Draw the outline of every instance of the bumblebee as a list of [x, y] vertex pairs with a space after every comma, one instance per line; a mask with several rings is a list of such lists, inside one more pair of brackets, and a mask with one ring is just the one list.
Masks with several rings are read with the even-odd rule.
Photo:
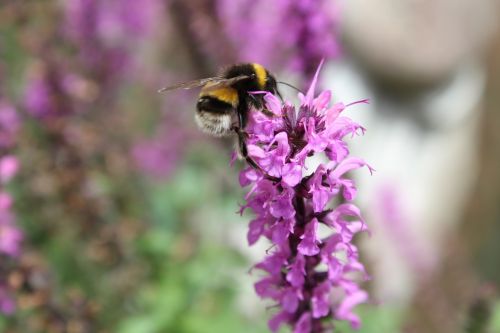
[[281, 97], [277, 87], [277, 82], [274, 76], [262, 65], [254, 63], [244, 63], [230, 66], [220, 72], [218, 76], [196, 80], [178, 84], [160, 89], [159, 92], [164, 92], [176, 89], [189, 89], [197, 87], [202, 87], [196, 106], [195, 119], [198, 125], [204, 132], [216, 136], [226, 136], [236, 133], [238, 138], [240, 154], [254, 168], [261, 169], [248, 155], [245, 140], [246, 133], [244, 132], [251, 106], [267, 114], [271, 113], [264, 109], [263, 96], [259, 94], [255, 95], [249, 92], [256, 91], [266, 91]]

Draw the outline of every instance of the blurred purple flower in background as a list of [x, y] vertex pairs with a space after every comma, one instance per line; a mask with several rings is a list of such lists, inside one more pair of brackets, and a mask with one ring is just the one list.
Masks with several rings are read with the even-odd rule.
[[1, 134], [0, 149], [0, 242], [0, 257], [2, 254], [14, 257], [19, 255], [20, 249], [20, 243], [22, 239], [22, 233], [15, 225], [15, 216], [11, 210], [12, 206], [12, 198], [5, 188], [8, 182], [14, 177], [17, 172], [19, 167], [19, 163], [17, 159], [14, 155], [9, 154], [10, 150], [15, 146], [15, 137], [19, 128], [20, 120], [14, 107], [3, 101], [0, 101], [0, 126], [2, 130]]
[[4, 254], [13, 257], [17, 257], [20, 253], [20, 243], [22, 239], [22, 234], [20, 230], [15, 226], [15, 218], [11, 210], [12, 206], [12, 199], [8, 193], [4, 192], [0, 192], [0, 254]]
[[[353, 327], [359, 327], [361, 321], [352, 311], [357, 304], [365, 302], [369, 296], [357, 285], [356, 278], [368, 278], [363, 266], [358, 259], [358, 250], [352, 242], [354, 235], [367, 229], [359, 209], [351, 202], [356, 196], [355, 182], [347, 177], [347, 172], [366, 166], [371, 169], [363, 160], [350, 156], [343, 137], [365, 132], [363, 128], [348, 118], [340, 115], [346, 106], [340, 102], [330, 107], [331, 91], [325, 91], [314, 97], [319, 68], [306, 95], [299, 94], [301, 104], [298, 111], [290, 104], [283, 105], [274, 95], [265, 94], [266, 107], [277, 116], [269, 117], [257, 111], [251, 113], [252, 117], [246, 129], [249, 136], [247, 142], [249, 154], [264, 171], [248, 168], [240, 173], [240, 185], [252, 187], [246, 197], [247, 203], [242, 209], [250, 208], [256, 215], [249, 225], [248, 240], [251, 246], [262, 236], [272, 241], [274, 249], [268, 257], [255, 267], [267, 273], [255, 286], [258, 296], [272, 299], [281, 309], [268, 323], [274, 333], [285, 323], [293, 327], [295, 333], [323, 332], [327, 329], [324, 319], [329, 317], [350, 322]], [[313, 171], [305, 165], [307, 160], [322, 155], [328, 157], [328, 162], [322, 163]], [[334, 208], [333, 202], [342, 203]]]
[[10, 181], [10, 179], [17, 173], [19, 166], [19, 165], [18, 161], [16, 157], [11, 155], [7, 155], [0, 158], [0, 183], [4, 184]]
[[181, 127], [167, 128], [169, 129], [160, 128], [158, 135], [151, 139], [145, 139], [135, 144], [132, 151], [132, 155], [139, 169], [149, 175], [158, 178], [165, 178], [170, 176], [175, 169], [177, 163], [182, 156], [185, 148], [178, 142], [186, 142], [187, 134]]
[[402, 191], [393, 183], [381, 184], [377, 190], [377, 197], [375, 201], [381, 217], [382, 225], [396, 248], [398, 253], [402, 256], [415, 277], [422, 279], [432, 271], [436, 264], [436, 259], [426, 244], [422, 242], [420, 234], [412, 230], [412, 217], [409, 213], [403, 199], [405, 197]]
[[113, 0], [109, 1], [83, 0], [70, 0], [65, 3], [65, 16], [64, 35], [77, 46], [81, 59], [88, 70], [97, 71], [98, 75], [108, 77], [116, 75], [122, 76], [130, 72], [134, 65], [134, 54], [133, 50], [137, 50], [139, 43], [153, 31], [155, 21], [154, 17], [161, 9], [161, 2], [157, 0], [136, 1], [130, 0]]
[[[5, 187], [17, 173], [19, 167], [19, 163], [16, 157], [10, 153], [16, 142], [16, 135], [19, 129], [20, 123], [20, 119], [15, 108], [5, 101], [0, 101], [0, 272], [8, 271], [9, 266], [7, 258], [14, 259], [20, 255], [21, 251], [21, 242], [23, 238], [23, 234], [19, 228], [15, 225], [15, 216], [12, 210], [13, 199], [7, 191]], [[15, 302], [13, 298], [13, 292], [3, 280], [5, 276], [0, 276], [0, 313], [7, 314], [12, 314], [15, 310]]]
[[[155, 124], [154, 133], [155, 134], [137, 138], [131, 150], [131, 156], [137, 169], [149, 177], [166, 180], [174, 173], [188, 150], [193, 146], [193, 143], [199, 144], [200, 141], [199, 132], [195, 127], [187, 125], [193, 122], [194, 105], [190, 107], [193, 102], [192, 97], [185, 94], [179, 93], [170, 95], [161, 102], [161, 113], [159, 119], [154, 120]], [[147, 85], [151, 92], [158, 88], [157, 87], [161, 85], [157, 79]], [[187, 109], [180, 109], [179, 105], [188, 105]]]
[[217, 11], [225, 33], [238, 51], [238, 61], [255, 61], [274, 68], [284, 67], [298, 72], [309, 80], [314, 73], [316, 64], [323, 58], [329, 59], [338, 56], [340, 52], [340, 46], [336, 36], [339, 16], [339, 9], [336, 1], [314, 0], [277, 0], [272, 2], [263, 0], [243, 0], [239, 1], [227, 0], [217, 0]]
[[15, 312], [16, 306], [15, 302], [6, 287], [7, 286], [3, 286], [0, 282], [0, 313], [7, 315], [13, 314]]
[[97, 97], [105, 98], [113, 95], [123, 81], [117, 81], [137, 70], [135, 56], [141, 43], [153, 30], [154, 22], [158, 22], [153, 17], [158, 11], [161, 2], [157, 0], [146, 0], [139, 3], [127, 0], [101, 2], [93, 0], [72, 0], [64, 3], [63, 13], [64, 24], [59, 27], [61, 39], [56, 41], [69, 49], [74, 48], [77, 56], [69, 56], [63, 53], [59, 54], [53, 47], [48, 55], [43, 47], [38, 56], [40, 60], [31, 67], [25, 88], [24, 103], [28, 112], [37, 119], [72, 114], [77, 110], [88, 109], [86, 102], [93, 102]]
[[51, 94], [49, 86], [44, 76], [40, 75], [35, 75], [37, 76], [28, 81], [25, 92], [25, 103], [27, 111], [33, 116], [38, 118], [43, 117], [49, 114], [53, 113], [54, 108], [51, 102]]
[[24, 93], [24, 105], [28, 113], [36, 119], [50, 119], [56, 117], [70, 116], [78, 112], [84, 112], [88, 107], [88, 103], [95, 101], [99, 93], [105, 93], [107, 90], [100, 90], [97, 84], [93, 81], [71, 71], [68, 63], [62, 62], [57, 64], [52, 61], [50, 62], [37, 62], [32, 65], [29, 71]]
[[14, 139], [15, 135], [19, 129], [21, 122], [19, 117], [14, 107], [7, 103], [0, 101], [0, 149], [6, 149], [14, 145], [15, 141]]
[[24, 102], [27, 112], [32, 116], [39, 119], [58, 117], [65, 115], [72, 114], [73, 106], [64, 88], [64, 71], [61, 64], [50, 64], [36, 63], [30, 72], [25, 89]]

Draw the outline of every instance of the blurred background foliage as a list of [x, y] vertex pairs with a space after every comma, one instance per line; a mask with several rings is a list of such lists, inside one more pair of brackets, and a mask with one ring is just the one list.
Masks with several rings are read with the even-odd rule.
[[[161, 86], [214, 74], [221, 66], [240, 61], [258, 61], [303, 87], [321, 58], [338, 62], [342, 41], [347, 44], [342, 57], [355, 60], [384, 91], [412, 93], [415, 85], [399, 85], [398, 74], [407, 82], [408, 72], [394, 70], [389, 79], [381, 74], [376, 64], [364, 59], [366, 50], [358, 46], [356, 21], [350, 16], [343, 27], [340, 2], [277, 1], [267, 13], [266, 1], [222, 0], [116, 0], [20, 1], [8, 0], [0, 2], [0, 105], [16, 109], [16, 116], [9, 118], [0, 111], [0, 158], [15, 156], [20, 168], [9, 182], [1, 177], [0, 191], [12, 198], [15, 227], [23, 232], [22, 247], [9, 254], [0, 251], [0, 329], [1, 333], [107, 332], [137, 333], [266, 332], [272, 304], [264, 304], [254, 295], [250, 268], [267, 248], [265, 243], [248, 250], [245, 234], [249, 215], [242, 218], [236, 212], [244, 194], [237, 181], [241, 162], [229, 167], [233, 141], [209, 139], [196, 130], [193, 120], [196, 92], [180, 91], [164, 96], [155, 93]], [[500, 304], [494, 301], [500, 279], [499, 250], [500, 238], [500, 181], [499, 134], [500, 45], [497, 34], [486, 41], [477, 59], [488, 72], [482, 103], [477, 177], [447, 244], [455, 244], [426, 281], [419, 281], [414, 290], [436, 291], [443, 303], [418, 299], [425, 292], [418, 292], [403, 306], [385, 300], [361, 307], [362, 333], [397, 332], [458, 332], [439, 324], [442, 317], [432, 318], [432, 314], [455, 317], [465, 333], [500, 332]], [[450, 281], [459, 281], [457, 289], [464, 288], [457, 277], [480, 281], [483, 293], [471, 289], [455, 310], [453, 289], [445, 290]], [[14, 228], [10, 219], [0, 223], [0, 242], [7, 242], [7, 227]], [[434, 77], [417, 78], [419, 89]], [[340, 322], [338, 332], [351, 332], [350, 328]], [[366, 5], [361, 1], [352, 1], [352, 7]], [[391, 275], [380, 283], [391, 285]], [[485, 306], [475, 307], [472, 298]], [[405, 56], [391, 52], [399, 60]]]

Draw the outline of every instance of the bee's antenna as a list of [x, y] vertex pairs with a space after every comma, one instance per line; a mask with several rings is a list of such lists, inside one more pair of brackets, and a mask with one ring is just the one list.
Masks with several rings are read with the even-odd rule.
[[292, 88], [296, 90], [297, 91], [302, 93], [302, 91], [296, 87], [288, 83], [281, 81], [277, 81], [277, 83], [283, 84]]

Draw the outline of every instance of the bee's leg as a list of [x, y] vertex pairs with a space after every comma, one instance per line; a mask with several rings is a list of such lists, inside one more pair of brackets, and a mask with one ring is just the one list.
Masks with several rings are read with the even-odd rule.
[[278, 116], [274, 114], [271, 110], [265, 108], [260, 110], [258, 111], [260, 111], [265, 115], [270, 118], [273, 118]]
[[238, 138], [238, 145], [241, 156], [246, 160], [249, 165], [258, 170], [263, 171], [259, 165], [248, 155], [248, 151], [246, 143], [246, 138], [247, 134], [245, 133], [243, 129], [246, 124], [245, 113], [241, 108], [238, 112], [238, 118], [239, 126], [233, 129], [236, 131]]
[[[266, 178], [274, 182], [279, 182], [281, 179], [271, 176], [267, 175], [265, 171], [248, 155], [248, 151], [246, 143], [246, 137], [247, 135], [241, 126], [233, 128], [237, 134], [239, 150], [241, 155], [251, 167], [262, 172]], [[239, 120], [240, 124], [244, 122], [244, 116], [240, 113], [238, 113]]]
[[262, 168], [248, 155], [248, 151], [246, 143], [246, 133], [240, 129], [236, 129], [236, 130], [238, 137], [238, 145], [241, 156], [247, 161], [247, 163], [255, 169], [259, 170], [263, 172]]
[[258, 109], [260, 109], [262, 106], [262, 98], [260, 96], [258, 97], [255, 95], [249, 93], [248, 96], [248, 98], [252, 101], [248, 101], [247, 103], [249, 102]]

